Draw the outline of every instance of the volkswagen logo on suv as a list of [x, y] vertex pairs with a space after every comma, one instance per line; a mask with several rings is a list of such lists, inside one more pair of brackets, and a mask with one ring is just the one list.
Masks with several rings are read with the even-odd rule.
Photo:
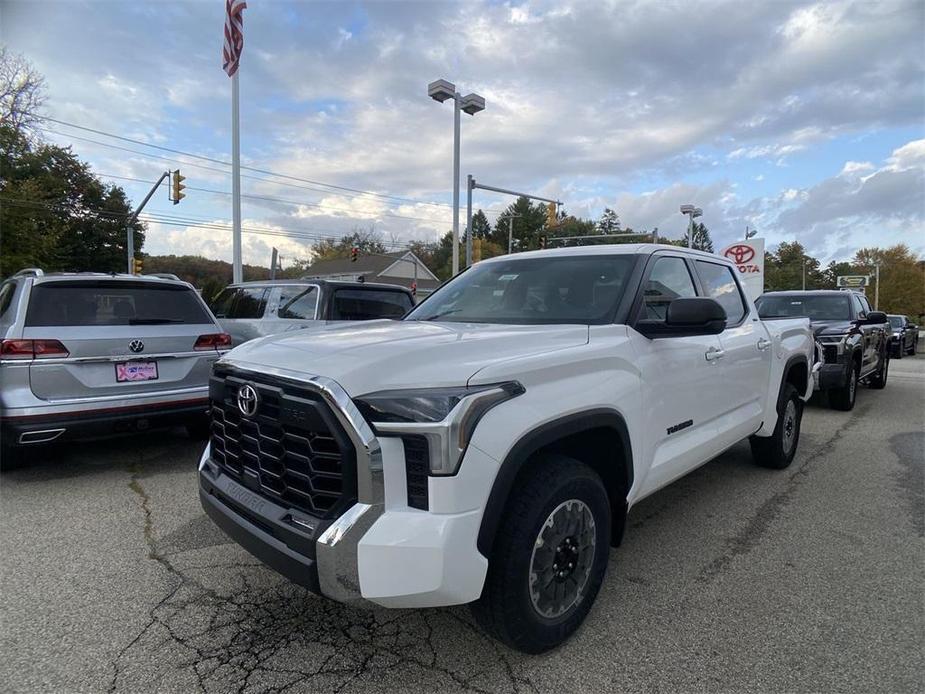
[[129, 348], [131, 352], [136, 353], [141, 353], [144, 349], [144, 343], [138, 339], [134, 339], [129, 344]]
[[254, 416], [257, 412], [259, 401], [259, 397], [257, 391], [249, 384], [245, 384], [238, 389], [237, 396], [237, 404], [238, 408], [242, 414], [248, 417]]

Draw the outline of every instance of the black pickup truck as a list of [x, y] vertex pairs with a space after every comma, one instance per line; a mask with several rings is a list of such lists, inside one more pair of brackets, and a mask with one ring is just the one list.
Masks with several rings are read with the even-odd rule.
[[854, 407], [858, 382], [864, 382], [877, 390], [885, 387], [889, 369], [891, 328], [886, 313], [872, 310], [866, 296], [858, 292], [841, 290], [766, 292], [756, 301], [761, 319], [801, 316], [809, 317], [816, 342], [820, 346], [824, 363], [816, 375], [816, 389], [828, 391], [829, 403], [835, 409], [850, 410]]

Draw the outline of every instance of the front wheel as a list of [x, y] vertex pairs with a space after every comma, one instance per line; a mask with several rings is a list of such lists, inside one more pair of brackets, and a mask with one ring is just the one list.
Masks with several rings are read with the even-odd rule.
[[749, 440], [754, 461], [760, 466], [775, 469], [784, 469], [790, 465], [795, 455], [798, 446], [803, 409], [803, 404], [795, 387], [789, 383], [784, 386], [783, 400], [781, 405], [777, 423], [773, 433], [770, 437], [764, 437], [752, 436]]
[[544, 652], [564, 642], [581, 624], [590, 610], [603, 580], [608, 561], [610, 538], [610, 504], [606, 490], [598, 474], [585, 464], [564, 456], [550, 456], [526, 471], [527, 477], [516, 485], [499, 528], [489, 560], [489, 569], [482, 595], [471, 607], [477, 622], [490, 634], [515, 649], [532, 654]]
[[849, 368], [846, 385], [840, 388], [829, 391], [829, 403], [835, 409], [844, 411], [848, 411], [852, 410], [855, 404], [858, 381], [858, 369], [853, 363]]

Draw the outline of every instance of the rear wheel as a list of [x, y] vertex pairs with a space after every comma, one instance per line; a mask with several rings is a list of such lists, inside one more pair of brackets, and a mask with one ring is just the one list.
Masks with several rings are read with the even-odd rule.
[[917, 348], [917, 340], [913, 341], [909, 348], [908, 353], [910, 355], [915, 355]]
[[855, 404], [858, 381], [858, 368], [856, 364], [852, 364], [849, 368], [846, 385], [841, 388], [835, 389], [829, 391], [829, 400], [831, 407], [838, 410], [847, 411], [852, 410]]
[[523, 483], [518, 483], [510, 499], [490, 556], [488, 573], [482, 595], [471, 607], [477, 622], [489, 633], [513, 648], [528, 653], [541, 653], [561, 644], [581, 625], [596, 597], [607, 567], [610, 539], [610, 506], [606, 490], [598, 474], [581, 462], [562, 456], [552, 456], [537, 464]]
[[775, 469], [784, 469], [790, 465], [795, 455], [798, 446], [803, 409], [803, 404], [795, 387], [789, 383], [784, 386], [783, 400], [778, 415], [777, 424], [773, 433], [770, 437], [762, 437], [754, 436], [750, 438], [751, 449], [754, 461], [760, 466]]

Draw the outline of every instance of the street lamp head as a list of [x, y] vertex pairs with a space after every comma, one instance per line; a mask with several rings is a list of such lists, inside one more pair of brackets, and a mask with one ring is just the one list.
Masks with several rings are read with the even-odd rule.
[[695, 207], [690, 204], [680, 205], [680, 213], [685, 214], [689, 214], [695, 211]]
[[455, 85], [447, 80], [440, 79], [430, 83], [428, 86], [428, 96], [441, 103], [449, 99], [453, 98], [456, 92]]
[[758, 231], [754, 229], [748, 230], [747, 228], [745, 238], [747, 240], [757, 235]]
[[471, 93], [461, 98], [461, 107], [463, 111], [470, 115], [474, 115], [479, 112], [485, 109], [485, 99], [481, 96], [475, 93]]
[[701, 216], [702, 216], [703, 212], [701, 208], [695, 208], [692, 212], [692, 216], [695, 218]]

